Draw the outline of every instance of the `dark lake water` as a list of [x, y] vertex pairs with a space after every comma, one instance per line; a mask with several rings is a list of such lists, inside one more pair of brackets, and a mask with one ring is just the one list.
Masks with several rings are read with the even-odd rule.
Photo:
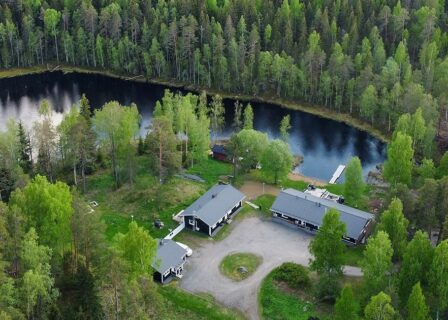
[[[123, 104], [128, 105], [133, 102], [137, 104], [143, 119], [142, 128], [142, 134], [151, 121], [153, 108], [157, 100], [161, 99], [166, 88], [163, 86], [133, 82], [110, 78], [103, 76], [71, 73], [65, 75], [61, 72], [54, 72], [45, 74], [33, 75], [0, 80], [0, 130], [4, 130], [8, 119], [12, 118], [22, 121], [28, 129], [38, 117], [37, 109], [40, 102], [44, 99], [48, 99], [54, 107], [54, 115], [55, 123], [59, 123], [64, 113], [69, 111], [71, 106], [78, 101], [84, 92], [94, 108], [100, 107], [107, 101], [116, 100]], [[254, 111], [254, 125], [255, 129], [265, 132], [272, 138], [279, 137], [279, 125], [283, 116], [289, 114], [291, 118], [290, 145], [293, 153], [303, 155], [304, 161], [297, 170], [305, 175], [322, 179], [328, 181], [339, 164], [345, 164], [352, 156], [357, 155], [361, 160], [365, 175], [379, 163], [385, 160], [385, 144], [365, 132], [361, 131], [342, 123], [308, 114], [300, 111], [290, 110], [274, 105], [262, 103], [252, 103]], [[233, 116], [233, 100], [225, 100], [226, 110], [226, 126], [222, 133], [223, 138], [228, 136], [232, 133], [231, 123]]]

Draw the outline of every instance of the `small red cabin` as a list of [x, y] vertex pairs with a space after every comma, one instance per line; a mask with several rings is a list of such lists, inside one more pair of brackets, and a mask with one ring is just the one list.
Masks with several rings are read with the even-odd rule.
[[217, 145], [217, 144], [213, 146], [212, 150], [213, 156], [213, 158], [220, 161], [228, 161], [228, 156], [227, 151], [223, 145]]

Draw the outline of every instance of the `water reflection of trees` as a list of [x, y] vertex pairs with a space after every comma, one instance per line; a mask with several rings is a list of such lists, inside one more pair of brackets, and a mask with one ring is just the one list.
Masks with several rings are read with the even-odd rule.
[[[34, 110], [42, 99], [49, 99], [57, 112], [63, 112], [79, 100], [81, 94], [85, 92], [93, 108], [101, 107], [105, 102], [115, 100], [124, 105], [128, 105], [132, 102], [136, 103], [143, 118], [144, 123], [148, 124], [151, 119], [155, 102], [163, 97], [165, 87], [116, 79], [98, 75], [77, 74], [73, 73], [65, 75], [61, 72], [54, 72], [50, 74], [40, 74], [0, 80], [0, 104], [3, 110], [10, 108], [18, 109], [17, 114], [23, 114], [23, 110]], [[383, 144], [366, 133], [341, 123], [297, 111], [281, 108], [277, 106], [261, 103], [252, 103], [254, 111], [254, 127], [267, 133], [273, 138], [278, 138], [280, 121], [288, 113], [291, 117], [290, 145], [293, 152], [305, 156], [306, 167], [313, 171], [325, 176], [332, 173], [333, 166], [344, 162], [354, 155], [358, 155], [362, 162], [363, 166], [370, 166], [384, 160], [385, 154], [385, 148]], [[224, 131], [227, 135], [231, 135], [234, 110], [234, 100], [225, 99], [226, 113], [226, 127]], [[26, 121], [33, 122], [32, 117], [27, 117]]]

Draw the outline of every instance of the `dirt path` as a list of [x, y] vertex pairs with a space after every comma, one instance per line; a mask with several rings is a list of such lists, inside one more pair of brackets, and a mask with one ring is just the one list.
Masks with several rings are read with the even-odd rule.
[[276, 186], [261, 183], [261, 182], [250, 180], [246, 180], [243, 185], [239, 188], [242, 193], [244, 193], [249, 201], [254, 199], [264, 194], [271, 194], [275, 196], [279, 195], [280, 189], [280, 188]]
[[[254, 199], [264, 194], [270, 194], [276, 196], [280, 193], [280, 187], [268, 184], [253, 180], [246, 180], [243, 185], [239, 188], [241, 192], [243, 192], [246, 196], [249, 201]], [[312, 184], [319, 187], [326, 186], [327, 183], [321, 180], [309, 177], [304, 176], [300, 174], [292, 172], [288, 174], [288, 179], [295, 181], [303, 181], [307, 183]]]

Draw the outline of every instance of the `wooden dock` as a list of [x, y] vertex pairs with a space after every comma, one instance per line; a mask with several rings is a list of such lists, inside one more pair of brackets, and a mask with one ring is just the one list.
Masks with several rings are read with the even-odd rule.
[[341, 165], [343, 164], [339, 165], [329, 182], [329, 184], [335, 184], [336, 182], [342, 174], [345, 169], [345, 165]]

